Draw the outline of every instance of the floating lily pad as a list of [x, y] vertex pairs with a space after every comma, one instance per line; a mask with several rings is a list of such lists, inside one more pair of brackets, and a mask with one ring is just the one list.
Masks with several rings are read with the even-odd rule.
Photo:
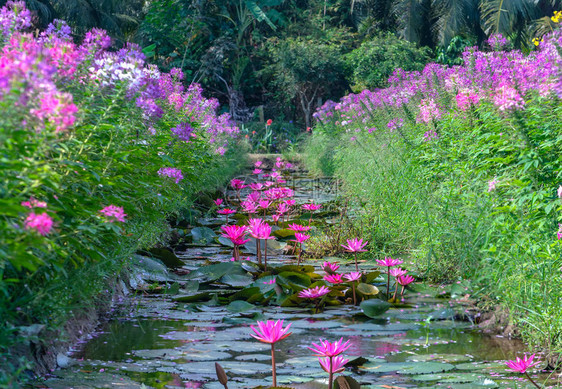
[[416, 362], [411, 365], [398, 370], [398, 373], [407, 375], [426, 374], [438, 373], [448, 371], [454, 369], [455, 367], [454, 365], [446, 363], [434, 362]]
[[227, 307], [227, 310], [234, 313], [239, 313], [248, 311], [256, 308], [256, 306], [247, 302], [248, 301], [238, 300], [234, 300], [236, 301], [232, 301]]
[[221, 236], [218, 237], [218, 242], [222, 245], [228, 247], [234, 247], [234, 246], [233, 242], [229, 239], [225, 237]]
[[217, 236], [213, 230], [207, 227], [196, 227], [191, 230], [191, 234], [193, 238], [193, 242], [198, 244], [202, 244], [202, 245], [210, 243], [214, 241], [214, 240]]
[[234, 287], [245, 287], [253, 283], [254, 281], [252, 277], [245, 274], [227, 274], [220, 278], [220, 282]]
[[502, 372], [506, 371], [507, 367], [504, 362], [472, 362], [470, 363], [462, 363], [455, 366], [456, 369], [460, 370], [483, 371], [489, 371]]
[[363, 283], [359, 283], [359, 285], [357, 285], [356, 290], [360, 293], [364, 295], [375, 295], [379, 293], [379, 289], [375, 286], [370, 284]]
[[387, 311], [392, 305], [385, 301], [375, 298], [373, 299], [365, 300], [359, 305], [365, 315], [373, 318], [379, 316]]
[[412, 355], [407, 358], [408, 361], [416, 362], [433, 361], [440, 361], [450, 363], [465, 362], [473, 360], [472, 356], [465, 355], [451, 354], [426, 354], [424, 355]]

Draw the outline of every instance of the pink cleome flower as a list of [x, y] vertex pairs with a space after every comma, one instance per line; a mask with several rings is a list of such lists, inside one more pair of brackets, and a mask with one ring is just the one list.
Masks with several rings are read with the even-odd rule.
[[100, 210], [100, 213], [104, 215], [108, 218], [107, 222], [114, 222], [116, 221], [125, 222], [125, 217], [127, 216], [124, 212], [124, 208], [113, 205], [110, 205]]
[[175, 183], [177, 184], [184, 178], [182, 173], [180, 169], [178, 169], [170, 167], [164, 167], [159, 169], [157, 173], [161, 176], [166, 176], [170, 178], [175, 179]]
[[25, 221], [25, 229], [30, 230], [36, 230], [39, 234], [44, 236], [48, 234], [51, 230], [53, 225], [53, 221], [51, 217], [47, 213], [37, 214], [31, 212], [27, 217]]

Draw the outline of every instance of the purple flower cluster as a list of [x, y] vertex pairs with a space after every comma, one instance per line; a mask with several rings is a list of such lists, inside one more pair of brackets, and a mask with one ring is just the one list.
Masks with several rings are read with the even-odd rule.
[[[127, 96], [141, 109], [147, 128], [154, 127], [170, 107], [191, 122], [201, 123], [200, 129], [208, 134], [209, 141], [216, 152], [223, 155], [230, 139], [237, 137], [239, 130], [228, 114], [217, 115], [219, 104], [217, 100], [204, 98], [201, 85], [193, 84], [186, 88], [181, 84], [184, 76], [180, 69], [173, 69], [168, 73], [161, 72], [155, 65], [148, 65], [139, 45], [129, 44], [117, 52], [110, 52], [111, 39], [105, 30], [97, 29], [89, 30], [80, 46], [73, 43], [69, 26], [64, 21], [56, 20], [37, 37], [25, 33], [31, 26], [32, 15], [23, 1], [9, 1], [0, 11], [0, 29], [2, 33], [0, 40], [0, 100], [19, 90], [18, 105], [29, 117], [24, 121], [28, 126], [40, 130], [48, 128], [58, 131], [65, 131], [74, 124], [77, 110], [71, 94], [60, 90], [59, 85], [73, 83], [79, 88], [86, 85], [99, 87], [103, 91], [121, 87], [127, 92]], [[175, 127], [174, 135], [186, 142], [192, 136], [193, 128], [188, 123], [182, 123]]]
[[182, 173], [180, 169], [173, 168], [169, 167], [167, 167], [159, 169], [157, 173], [161, 176], [166, 176], [175, 179], [176, 184], [184, 178]]
[[386, 126], [388, 132], [393, 132], [407, 121], [413, 126], [419, 128], [420, 141], [435, 139], [434, 124], [451, 115], [465, 115], [469, 109], [478, 109], [483, 103], [490, 107], [495, 107], [499, 115], [508, 115], [517, 110], [525, 109], [527, 101], [535, 96], [543, 98], [562, 97], [562, 31], [558, 29], [544, 37], [538, 49], [525, 56], [521, 51], [499, 51], [508, 47], [508, 41], [500, 35], [493, 35], [488, 42], [496, 51], [479, 51], [476, 47], [467, 48], [463, 55], [463, 65], [450, 67], [433, 63], [427, 65], [423, 71], [404, 71], [398, 68], [389, 79], [389, 87], [372, 91], [365, 90], [357, 94], [349, 94], [336, 103], [329, 101], [319, 108], [314, 115], [318, 122], [342, 127], [342, 132], [359, 132], [372, 133], [372, 127], [380, 128]]

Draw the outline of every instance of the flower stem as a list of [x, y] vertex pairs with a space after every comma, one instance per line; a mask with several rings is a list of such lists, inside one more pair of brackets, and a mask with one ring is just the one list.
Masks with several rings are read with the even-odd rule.
[[276, 376], [276, 371], [275, 356], [274, 343], [271, 343], [271, 348], [272, 366], [272, 373], [273, 387], [277, 387]]
[[262, 265], [261, 264], [262, 262], [261, 259], [261, 241], [258, 239], [256, 239], [257, 256], [258, 264]]
[[357, 305], [356, 293], [355, 286], [355, 282], [353, 282], [352, 285], [353, 293], [353, 297], [354, 305]]
[[302, 249], [302, 243], [299, 243], [299, 250], [298, 261], [297, 265], [300, 266], [301, 259]]
[[387, 300], [389, 297], [389, 292], [390, 276], [390, 267], [388, 267], [387, 272]]
[[269, 240], [265, 239], [264, 242], [264, 247], [265, 245], [264, 252], [264, 259], [265, 271], [267, 271], [267, 241]]
[[354, 253], [355, 257], [355, 263], [357, 273], [359, 271], [358, 268], [357, 256], [357, 252]]
[[393, 300], [396, 300], [396, 298], [398, 290], [398, 283], [395, 281], [396, 286], [395, 291], [393, 296]]
[[533, 385], [539, 389], [541, 389], [541, 388], [529, 375], [526, 371], [524, 373], [528, 379]]
[[328, 389], [332, 389], [333, 387], [333, 376], [332, 361], [332, 357], [329, 357], [329, 384]]

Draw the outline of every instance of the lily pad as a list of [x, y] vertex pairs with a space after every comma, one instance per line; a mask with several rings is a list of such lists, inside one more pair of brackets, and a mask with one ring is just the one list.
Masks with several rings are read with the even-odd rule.
[[365, 315], [372, 318], [379, 316], [387, 311], [392, 305], [385, 301], [375, 298], [373, 299], [365, 300], [359, 305]]
[[234, 247], [234, 246], [233, 242], [229, 239], [225, 237], [221, 236], [218, 237], [218, 242], [222, 245], [229, 247]]
[[214, 240], [217, 236], [213, 230], [207, 227], [196, 227], [191, 230], [191, 234], [193, 238], [193, 243], [201, 244], [204, 245], [213, 242]]
[[220, 278], [220, 282], [235, 287], [245, 287], [253, 283], [253, 278], [247, 275], [241, 274], [227, 274]]
[[362, 283], [360, 283], [356, 288], [358, 292], [359, 292], [364, 295], [375, 295], [379, 293], [379, 289], [375, 286], [370, 284]]
[[434, 362], [416, 362], [411, 365], [398, 370], [398, 373], [406, 375], [429, 374], [438, 373], [448, 371], [454, 369], [455, 367], [454, 365], [446, 363]]
[[234, 313], [239, 313], [248, 311], [253, 309], [257, 307], [256, 306], [245, 301], [241, 300], [236, 300], [232, 302], [227, 306], [227, 310]]

